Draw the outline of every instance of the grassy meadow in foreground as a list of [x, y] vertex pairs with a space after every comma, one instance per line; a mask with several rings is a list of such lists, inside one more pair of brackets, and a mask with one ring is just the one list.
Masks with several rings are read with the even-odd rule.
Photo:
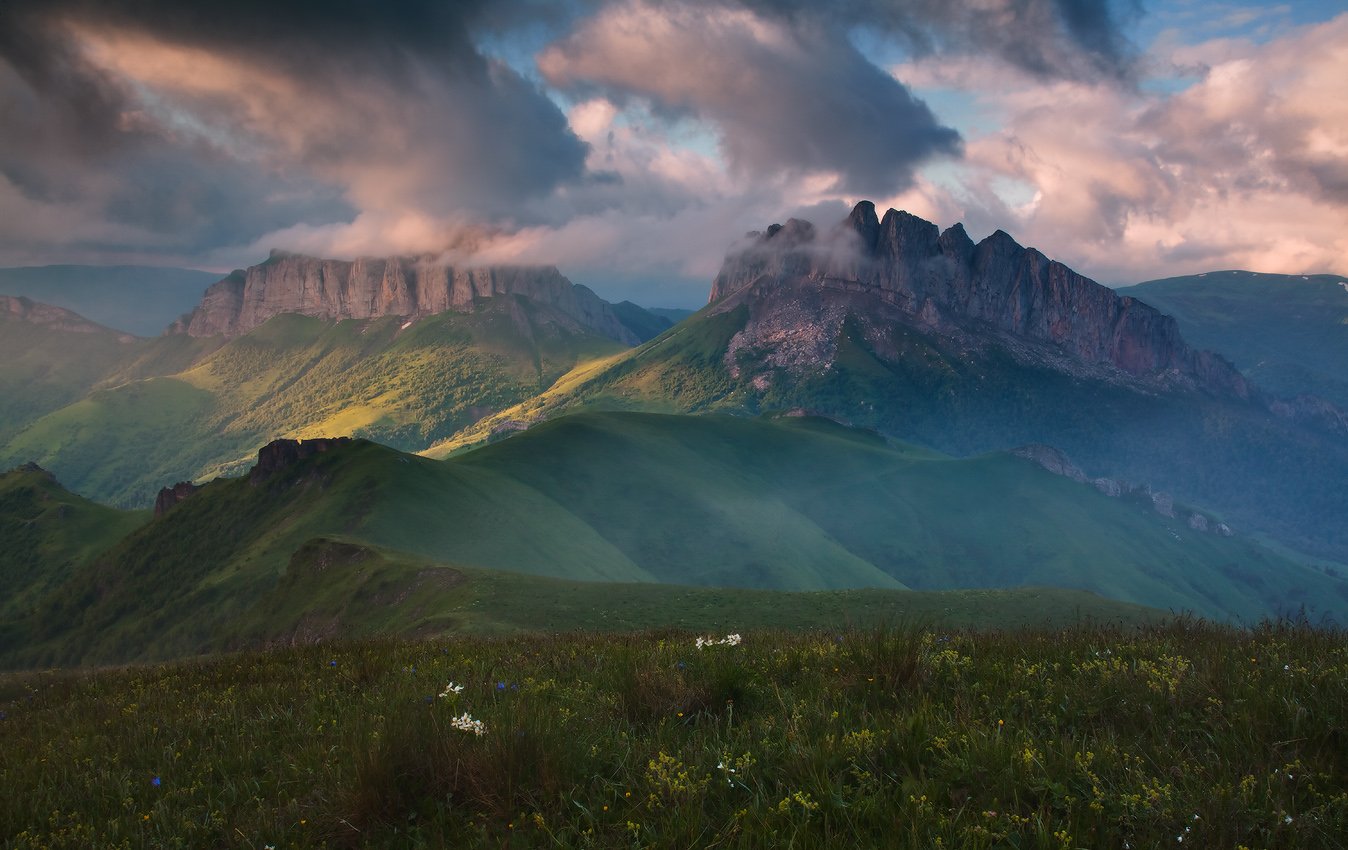
[[691, 633], [381, 642], [311, 646], [151, 667], [7, 675], [0, 682], [0, 841], [5, 847], [312, 847], [317, 846], [702, 847], [1344, 847], [1348, 826], [1348, 644], [1343, 633], [1274, 624], [1250, 632], [1183, 621], [1138, 629], [1087, 627], [1058, 631], [947, 632], [909, 628], [810, 633], [750, 632], [700, 648]]

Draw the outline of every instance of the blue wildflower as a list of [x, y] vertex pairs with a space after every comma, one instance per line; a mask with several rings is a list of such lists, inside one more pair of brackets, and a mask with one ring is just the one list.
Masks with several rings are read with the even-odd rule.
[[337, 662], [335, 660], [331, 660], [329, 663], [329, 667], [333, 667], [337, 666]]
[[150, 781], [151, 785], [155, 787], [160, 787], [161, 783], [161, 780], [159, 776], [154, 776]]
[[506, 683], [502, 681], [498, 681], [496, 685], [496, 689], [502, 691], [506, 689]]

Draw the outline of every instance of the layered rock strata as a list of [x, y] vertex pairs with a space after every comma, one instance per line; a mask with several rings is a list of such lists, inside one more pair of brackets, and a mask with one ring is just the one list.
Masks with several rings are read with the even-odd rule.
[[193, 337], [239, 336], [281, 313], [293, 313], [331, 320], [379, 318], [385, 316], [415, 317], [451, 311], [471, 312], [479, 301], [500, 296], [521, 296], [554, 309], [580, 327], [629, 344], [639, 342], [607, 303], [585, 286], [575, 285], [552, 266], [500, 266], [464, 268], [404, 257], [333, 260], [274, 251], [266, 262], [243, 270], [237, 270], [208, 288], [199, 307], [169, 328], [169, 333], [185, 333]]

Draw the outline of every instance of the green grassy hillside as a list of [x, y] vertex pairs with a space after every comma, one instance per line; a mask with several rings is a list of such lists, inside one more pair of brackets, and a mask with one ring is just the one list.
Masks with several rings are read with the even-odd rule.
[[1281, 275], [1234, 271], [1222, 271], [1145, 282], [1119, 291], [1148, 303], [1175, 317], [1186, 339], [1198, 346], [1220, 352], [1265, 389], [1279, 396], [1313, 393], [1348, 409], [1348, 381], [1343, 368], [1348, 361], [1348, 277], [1333, 275]]
[[[455, 566], [335, 536], [305, 540], [292, 554], [282, 575], [263, 582], [258, 576], [187, 571], [192, 587], [155, 587], [180, 580], [177, 575], [151, 573], [149, 558], [125, 563], [138, 574], [123, 579], [100, 569], [99, 599], [57, 594], [57, 607], [44, 608], [34, 619], [13, 618], [4, 633], [0, 666], [20, 667], [160, 660], [244, 648], [374, 636], [493, 635], [672, 628], [714, 631], [747, 628], [791, 629], [876, 626], [900, 622], [925, 622], [950, 628], [1059, 627], [1089, 622], [1135, 625], [1160, 621], [1166, 612], [1075, 590], [1037, 587], [1006, 590], [958, 590], [931, 592], [866, 589], [807, 592], [673, 586], [653, 583], [582, 582], [504, 571]], [[72, 615], [79, 625], [62, 629], [58, 618]], [[153, 605], [134, 598], [149, 593]]]
[[[44, 600], [34, 617], [10, 624], [4, 643], [14, 659], [73, 662], [176, 655], [281, 635], [354, 616], [414, 629], [439, 621], [445, 629], [471, 625], [471, 616], [426, 603], [416, 616], [381, 609], [445, 590], [454, 580], [436, 566], [505, 570], [558, 579], [801, 590], [871, 587], [928, 590], [1049, 586], [1090, 591], [1116, 600], [1221, 618], [1256, 619], [1305, 606], [1310, 617], [1340, 616], [1348, 609], [1348, 584], [1263, 549], [1249, 540], [1192, 531], [1183, 520], [1159, 517], [1146, 502], [1111, 498], [1013, 456], [993, 455], [957, 460], [815, 419], [762, 420], [641, 414], [584, 414], [551, 421], [519, 436], [446, 461], [430, 461], [361, 440], [335, 448], [258, 479], [221, 479], [114, 546]], [[411, 564], [376, 582], [378, 570], [330, 571], [309, 580], [304, 570], [325, 569], [312, 540], [332, 538], [399, 551]], [[370, 610], [325, 619], [320, 601], [366, 600]]]
[[0, 621], [30, 612], [39, 599], [59, 585], [96, 556], [149, 520], [147, 513], [118, 511], [88, 501], [70, 493], [60, 486], [50, 474], [30, 465], [0, 473], [0, 576]]
[[142, 337], [157, 337], [171, 323], [197, 305], [205, 288], [220, 278], [219, 273], [188, 269], [163, 267], [50, 265], [33, 267], [0, 268], [0, 295], [24, 296], [76, 312], [100, 324]]
[[953, 631], [943, 624], [797, 634], [729, 627], [743, 642], [697, 649], [692, 633], [536, 635], [510, 640], [373, 641], [293, 647], [152, 667], [0, 675], [0, 845], [17, 850], [102, 847], [763, 848], [1073, 848], [1244, 847], [1340, 850], [1348, 833], [1348, 644], [1343, 633], [1283, 625], [1244, 631], [1183, 621], [1145, 628], [1087, 626], [1062, 630]]
[[[126, 381], [97, 391], [35, 421], [0, 448], [0, 461], [41, 463], [75, 491], [120, 506], [145, 506], [159, 488], [178, 480], [215, 476], [244, 468], [259, 447], [274, 438], [358, 434], [406, 449], [418, 449], [536, 393], [579, 362], [623, 350], [620, 344], [600, 337], [565, 331], [525, 301], [499, 299], [475, 314], [448, 313], [407, 323], [398, 318], [334, 323], [295, 315], [280, 315], [254, 331], [224, 345], [175, 336], [154, 340], [140, 357], [121, 363], [118, 375]], [[135, 380], [157, 367], [174, 366], [147, 380]]]
[[769, 367], [766, 384], [747, 377], [771, 361], [772, 351], [737, 351], [742, 377], [735, 377], [727, 364], [727, 349], [749, 319], [747, 307], [720, 313], [701, 312], [657, 338], [602, 365], [568, 376], [550, 391], [491, 417], [426, 452], [440, 458], [495, 438], [504, 428], [582, 410], [642, 410], [670, 412], [755, 414], [803, 409], [963, 457], [1037, 442], [1060, 448], [1091, 477], [1105, 476], [1169, 492], [1179, 500], [1218, 511], [1235, 527], [1264, 532], [1299, 550], [1348, 562], [1348, 459], [1348, 444], [1340, 437], [1278, 419], [1258, 404], [1182, 390], [1163, 391], [1078, 375], [1019, 359], [997, 343], [974, 345], [894, 322], [880, 347], [869, 345], [853, 320], [835, 341], [837, 353], [828, 369]]
[[122, 363], [131, 359], [140, 346], [135, 337], [89, 324], [85, 332], [64, 331], [26, 321], [0, 311], [0, 446], [29, 423], [44, 415], [80, 399]]

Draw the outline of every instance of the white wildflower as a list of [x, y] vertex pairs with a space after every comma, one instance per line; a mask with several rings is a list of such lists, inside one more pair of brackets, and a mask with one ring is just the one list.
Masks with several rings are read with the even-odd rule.
[[696, 646], [699, 650], [709, 646], [719, 645], [732, 646], [739, 646], [742, 642], [741, 634], [735, 633], [727, 635], [721, 639], [697, 637], [696, 642]]
[[456, 684], [451, 681], [446, 686], [444, 690], [439, 695], [440, 698], [445, 698], [453, 694], [459, 694], [464, 690], [464, 686], [461, 684]]
[[480, 720], [472, 718], [469, 713], [466, 712], [461, 715], [451, 719], [451, 725], [455, 728], [466, 732], [470, 732], [480, 737], [485, 734], [486, 730], [485, 724]]

